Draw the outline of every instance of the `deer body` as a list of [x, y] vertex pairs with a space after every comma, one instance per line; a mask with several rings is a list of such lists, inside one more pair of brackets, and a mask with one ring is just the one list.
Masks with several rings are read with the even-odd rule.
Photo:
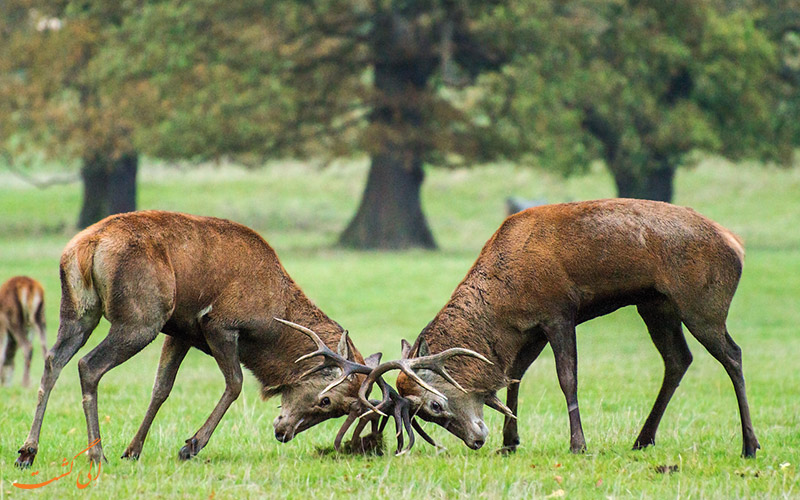
[[[643, 200], [614, 199], [535, 207], [508, 218], [486, 244], [470, 271], [432, 322], [422, 331], [412, 349], [417, 356], [457, 346], [477, 351], [493, 361], [492, 366], [469, 359], [448, 365], [449, 371], [469, 392], [461, 395], [432, 373], [427, 381], [449, 397], [445, 400], [426, 392], [402, 373], [397, 380], [401, 394], [416, 400], [422, 418], [445, 425], [474, 449], [481, 446], [488, 431], [482, 421], [482, 403], [500, 388], [508, 385], [507, 408], [516, 415], [519, 380], [548, 342], [553, 349], [559, 382], [567, 402], [571, 432], [570, 447], [574, 453], [585, 449], [577, 397], [576, 325], [628, 305], [636, 305], [665, 364], [664, 380], [654, 406], [634, 446], [638, 448], [653, 444], [660, 418], [692, 359], [683, 334], [682, 323], [724, 367], [733, 382], [741, 416], [745, 456], [753, 456], [759, 445], [752, 428], [742, 374], [741, 351], [728, 334], [725, 320], [742, 271], [744, 252], [740, 239], [723, 227], [687, 208]], [[504, 427], [504, 450], [513, 451], [519, 442], [515, 418], [507, 415]]]
[[22, 384], [25, 388], [30, 385], [29, 375], [33, 349], [30, 332], [32, 328], [36, 328], [44, 357], [47, 353], [46, 338], [46, 324], [44, 312], [44, 289], [38, 281], [25, 276], [16, 276], [3, 283], [0, 287], [0, 385], [10, 384], [12, 380], [14, 367], [14, 359], [17, 348], [22, 348], [24, 367]]
[[[296, 403], [309, 405], [301, 408], [284, 400], [283, 411], [275, 423], [276, 435], [282, 442], [320, 421], [347, 413], [360, 385], [355, 380], [344, 384], [326, 399], [334, 402], [322, 408], [314, 405], [316, 394], [337, 374], [323, 371], [299, 383], [299, 375], [313, 363], [294, 363], [314, 345], [306, 338], [272, 319], [276, 316], [312, 326], [326, 343], [334, 345], [342, 338], [343, 329], [313, 304], [287, 274], [271, 247], [252, 229], [226, 220], [167, 212], [147, 211], [111, 216], [82, 231], [69, 242], [61, 257], [62, 297], [58, 338], [46, 360], [33, 426], [16, 462], [20, 466], [30, 466], [38, 449], [38, 440], [47, 400], [61, 369], [87, 340], [103, 315], [112, 324], [107, 338], [78, 362], [90, 443], [100, 437], [97, 413], [97, 386], [104, 373], [133, 356], [156, 338], [160, 331], [166, 334], [151, 402], [141, 426], [122, 458], [137, 458], [155, 414], [171, 390], [178, 368], [191, 346], [214, 357], [226, 381], [225, 392], [206, 422], [178, 453], [181, 459], [191, 458], [203, 448], [230, 404], [239, 396], [242, 383], [241, 364], [250, 370], [263, 386], [265, 396], [281, 393], [294, 394]], [[99, 444], [88, 451], [93, 462], [105, 458]], [[356, 361], [364, 361], [347, 338], [345, 351]]]

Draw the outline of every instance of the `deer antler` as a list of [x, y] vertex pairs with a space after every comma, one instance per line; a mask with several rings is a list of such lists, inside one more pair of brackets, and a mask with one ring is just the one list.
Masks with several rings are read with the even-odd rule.
[[[313, 330], [295, 323], [275, 317], [275, 320], [288, 326], [304, 333], [310, 337], [317, 347], [317, 350], [302, 356], [294, 362], [297, 363], [317, 356], [321, 356], [332, 362], [340, 367], [342, 371], [342, 375], [322, 390], [319, 395], [324, 394], [340, 384], [353, 374], [362, 374], [367, 375], [371, 372], [371, 368], [367, 366], [347, 359], [329, 348]], [[308, 370], [301, 375], [301, 379], [331, 364], [324, 362], [320, 365]], [[346, 330], [342, 335], [342, 342], [346, 342], [348, 333]]]
[[363, 405], [383, 415], [379, 408], [371, 404], [367, 398], [367, 393], [372, 384], [383, 374], [394, 369], [400, 370], [425, 389], [445, 399], [446, 396], [434, 388], [415, 373], [415, 370], [426, 369], [433, 371], [462, 391], [467, 392], [446, 370], [444, 366], [445, 361], [455, 356], [467, 356], [479, 359], [491, 365], [492, 362], [479, 353], [465, 348], [451, 348], [437, 354], [413, 358], [409, 358], [411, 349], [404, 349], [402, 359], [385, 362], [373, 369], [362, 383], [359, 393], [359, 397]]
[[[411, 406], [409, 401], [401, 396], [387, 383], [379, 375], [374, 377], [368, 385], [377, 382], [383, 394], [382, 401], [373, 403], [368, 401], [367, 410], [356, 406], [352, 407], [347, 418], [337, 434], [333, 447], [338, 451], [344, 436], [356, 419], [361, 419], [353, 434], [353, 438], [357, 440], [365, 425], [370, 421], [375, 425], [375, 416], [368, 415], [378, 408], [384, 408], [392, 412], [396, 425], [396, 435], [398, 443], [396, 454], [403, 454], [413, 446], [415, 440], [412, 428], [416, 429], [425, 440], [434, 446], [439, 447], [427, 433], [425, 433], [410, 413]], [[299, 357], [295, 362], [300, 362], [320, 355], [342, 368], [342, 375], [321, 391], [320, 396], [343, 382], [350, 376], [354, 374], [370, 375], [379, 365], [381, 354], [377, 353], [367, 358], [364, 365], [349, 360], [329, 348], [313, 330], [298, 324], [275, 317], [275, 320], [307, 335], [315, 343], [317, 350]], [[409, 433], [409, 446], [403, 451], [403, 427]], [[317, 371], [330, 364], [324, 363], [303, 373], [301, 378]], [[388, 417], [378, 409], [377, 414], [385, 417], [377, 432], [382, 432], [387, 422]], [[342, 333], [342, 342], [346, 342], [347, 332]], [[363, 388], [365, 398], [370, 388]]]
[[495, 410], [504, 414], [510, 418], [515, 420], [518, 418], [514, 414], [512, 410], [508, 407], [498, 398], [496, 394], [493, 393], [486, 397], [485, 404], [491, 408]]

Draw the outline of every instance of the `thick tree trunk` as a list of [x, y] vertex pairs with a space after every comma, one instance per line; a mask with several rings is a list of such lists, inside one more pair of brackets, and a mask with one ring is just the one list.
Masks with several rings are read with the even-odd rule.
[[675, 168], [665, 161], [658, 162], [658, 167], [639, 174], [633, 174], [627, 169], [612, 169], [617, 189], [618, 196], [624, 198], [630, 198], [647, 199], [659, 201], [671, 202], [673, 197]]
[[107, 215], [107, 197], [108, 175], [107, 163], [104, 158], [92, 157], [85, 159], [81, 170], [81, 175], [83, 187], [83, 201], [77, 224], [79, 229], [84, 228], [100, 220]]
[[378, 143], [374, 145], [369, 176], [358, 211], [340, 237], [340, 245], [363, 249], [404, 249], [413, 247], [436, 248], [435, 242], [421, 207], [420, 190], [424, 177], [422, 166], [425, 148], [425, 138], [419, 139], [419, 130], [424, 127], [421, 93], [426, 92], [426, 85], [437, 64], [425, 42], [411, 36], [412, 30], [398, 28], [407, 26], [402, 18], [390, 16], [376, 33], [375, 45], [386, 58], [376, 63], [374, 72], [375, 86], [379, 96], [370, 118], [375, 130]]
[[94, 156], [84, 159], [84, 164], [81, 170], [81, 174], [83, 185], [83, 201], [78, 220], [78, 228], [84, 228], [100, 220], [109, 215], [136, 210], [136, 178], [138, 167], [138, 156], [134, 153], [129, 153], [116, 160], [109, 159], [103, 156]]
[[138, 168], [138, 155], [135, 153], [127, 153], [115, 162], [109, 176], [108, 191], [109, 215], [112, 214], [128, 212], [136, 210], [136, 201], [137, 187], [136, 180]]
[[401, 249], [413, 247], [432, 248], [436, 247], [433, 237], [421, 208], [420, 191], [424, 175], [419, 159], [412, 160], [410, 165], [405, 165], [402, 152], [392, 151], [373, 156], [366, 187], [357, 213], [340, 237], [340, 245], [364, 249]]

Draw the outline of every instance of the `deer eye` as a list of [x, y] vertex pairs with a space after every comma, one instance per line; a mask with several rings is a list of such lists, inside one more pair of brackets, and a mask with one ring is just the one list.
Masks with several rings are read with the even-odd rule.
[[442, 411], [442, 407], [440, 403], [436, 401], [431, 401], [430, 405], [429, 405], [431, 410], [436, 413], [440, 413]]
[[321, 399], [319, 403], [319, 406], [324, 408], [325, 407], [329, 406], [331, 402], [329, 398], [329, 397], [326, 396]]

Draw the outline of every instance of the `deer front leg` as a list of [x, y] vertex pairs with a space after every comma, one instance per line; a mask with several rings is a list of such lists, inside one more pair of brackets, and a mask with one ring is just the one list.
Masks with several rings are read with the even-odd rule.
[[135, 460], [139, 458], [143, 445], [152, 423], [163, 402], [167, 399], [173, 387], [177, 372], [189, 349], [190, 345], [172, 336], [166, 336], [163, 346], [152, 394], [151, 400], [142, 423], [133, 439], [121, 458]]
[[566, 321], [545, 327], [545, 333], [553, 350], [560, 387], [565, 396], [569, 415], [570, 429], [570, 450], [574, 453], [583, 453], [586, 449], [586, 445], [580, 417], [577, 395], [577, 358], [575, 326], [572, 322]]
[[[513, 381], [509, 385], [507, 389], [507, 405], [512, 411], [514, 415], [518, 415], [518, 399], [520, 382], [514, 382], [520, 380], [529, 367], [538, 357], [547, 343], [547, 339], [541, 332], [537, 332], [532, 340], [524, 346], [517, 356], [510, 370], [509, 374]], [[498, 450], [498, 453], [505, 454], [515, 452], [517, 447], [520, 443], [517, 425], [517, 420], [505, 415], [503, 430], [503, 447]]]
[[203, 329], [205, 338], [210, 348], [211, 353], [224, 376], [226, 385], [225, 390], [220, 400], [202, 427], [190, 438], [186, 440], [186, 445], [179, 450], [179, 459], [186, 460], [191, 458], [204, 448], [221, 419], [229, 407], [238, 397], [241, 392], [243, 377], [238, 355], [238, 332], [233, 330], [217, 329], [206, 323]]

